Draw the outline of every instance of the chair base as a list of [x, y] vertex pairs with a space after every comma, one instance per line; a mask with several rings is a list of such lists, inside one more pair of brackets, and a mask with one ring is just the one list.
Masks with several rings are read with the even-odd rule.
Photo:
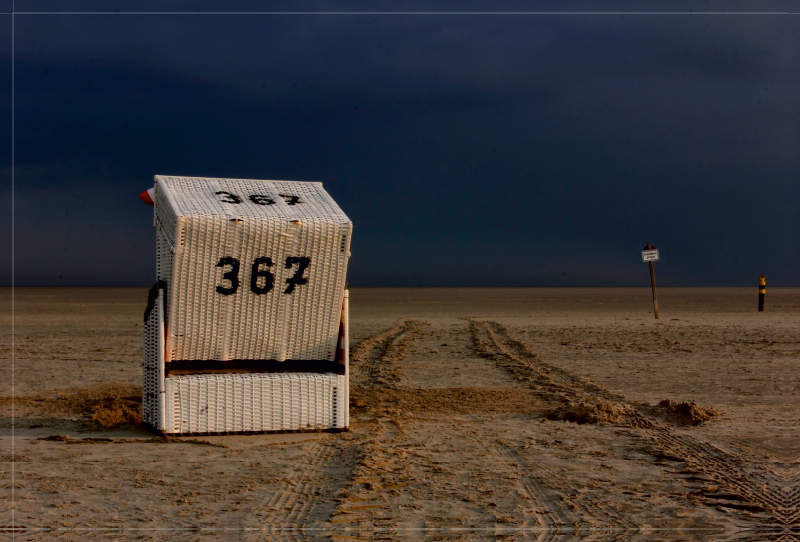
[[310, 432], [345, 429], [349, 424], [347, 376], [329, 373], [235, 373], [229, 374], [185, 375], [164, 378], [165, 401], [163, 433], [167, 435], [232, 434], [263, 433], [281, 431]]
[[314, 430], [308, 430], [304, 429], [298, 430], [284, 430], [262, 431], [236, 431], [214, 432], [178, 433], [165, 433], [157, 430], [151, 426], [147, 427], [156, 434], [169, 438], [200, 437], [227, 436], [279, 435], [280, 434], [299, 434], [322, 433], [336, 434], [337, 433], [349, 432], [349, 427]]

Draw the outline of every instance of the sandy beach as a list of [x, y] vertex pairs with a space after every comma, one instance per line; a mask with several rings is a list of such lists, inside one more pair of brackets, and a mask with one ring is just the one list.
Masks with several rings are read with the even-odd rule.
[[[800, 519], [800, 333], [800, 288], [768, 288], [766, 312], [757, 312], [758, 288], [659, 289], [660, 320], [654, 320], [650, 289], [351, 289], [351, 426], [348, 432], [163, 438], [134, 423], [141, 386], [142, 325], [147, 289], [22, 288], [15, 291], [14, 387], [9, 363], [2, 364], [1, 525], [10, 526], [13, 508], [18, 530], [1, 535], [18, 540], [376, 540], [796, 540]], [[3, 311], [3, 358], [11, 360], [10, 310]], [[3, 306], [11, 308], [11, 290], [0, 290]], [[12, 466], [12, 393], [15, 411]]]

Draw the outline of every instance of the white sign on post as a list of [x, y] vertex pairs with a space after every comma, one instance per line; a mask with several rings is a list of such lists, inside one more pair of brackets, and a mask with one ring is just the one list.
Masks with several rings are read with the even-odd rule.
[[642, 250], [642, 258], [643, 262], [658, 261], [659, 259], [659, 252], [657, 248], [652, 250]]

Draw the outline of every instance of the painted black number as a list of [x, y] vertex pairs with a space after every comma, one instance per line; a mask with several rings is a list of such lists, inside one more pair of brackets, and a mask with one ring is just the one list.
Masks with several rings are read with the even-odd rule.
[[217, 286], [216, 290], [219, 294], [226, 295], [234, 294], [238, 290], [239, 284], [238, 271], [239, 273], [239, 262], [237, 259], [230, 257], [222, 257], [216, 266], [224, 269], [224, 266], [229, 265], [231, 266], [231, 270], [223, 274], [222, 279], [230, 281], [230, 287], [228, 288], [221, 286]]
[[241, 199], [236, 195], [226, 191], [219, 191], [215, 194], [224, 196], [220, 201], [227, 203], [236, 204], [241, 204]]
[[287, 204], [290, 205], [295, 205], [298, 203], [303, 203], [299, 200], [299, 196], [291, 195], [279, 194], [280, 197], [284, 198]]
[[[274, 276], [269, 270], [259, 270], [259, 266], [263, 264], [267, 267], [271, 267], [273, 263], [270, 257], [258, 257], [254, 262], [252, 266], [250, 289], [254, 294], [265, 294], [272, 290], [274, 286]], [[258, 285], [260, 277], [264, 277], [263, 287]]]
[[[273, 266], [273, 261], [268, 257], [260, 257], [254, 260], [251, 270], [250, 290], [254, 293], [259, 295], [267, 293], [274, 289], [275, 276], [267, 269], [261, 269], [262, 265], [268, 268]], [[230, 266], [230, 270], [222, 274], [223, 281], [229, 281], [230, 286], [226, 287], [222, 285], [215, 287], [218, 293], [224, 295], [231, 295], [237, 292], [239, 287], [239, 276], [240, 262], [235, 257], [221, 257], [216, 266], [225, 269], [225, 266]], [[307, 284], [309, 280], [302, 275], [310, 265], [310, 257], [286, 257], [285, 268], [290, 269], [296, 264], [297, 268], [293, 276], [286, 279], [287, 287], [283, 293], [291, 294], [297, 286]], [[260, 281], [263, 276], [264, 281]]]
[[265, 195], [256, 194], [254, 195], [250, 195], [249, 198], [253, 203], [260, 205], [271, 205], [276, 203], [275, 200], [270, 197]]
[[306, 257], [287, 257], [286, 260], [285, 268], [290, 269], [295, 264], [299, 264], [296, 273], [291, 277], [286, 279], [287, 287], [284, 293], [288, 294], [293, 292], [296, 286], [306, 284], [309, 279], [301, 277], [310, 264], [310, 258]]

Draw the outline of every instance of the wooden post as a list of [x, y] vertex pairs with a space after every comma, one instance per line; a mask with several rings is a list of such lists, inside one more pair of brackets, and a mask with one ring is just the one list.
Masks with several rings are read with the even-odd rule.
[[759, 296], [758, 311], [763, 312], [765, 309], [765, 276], [759, 276]]
[[[659, 319], [659, 313], [657, 296], [655, 280], [654, 269], [654, 265], [652, 261], [649, 262], [649, 264], [651, 283], [653, 300], [655, 319]], [[654, 248], [651, 243], [647, 243], [646, 250], [653, 250]]]

